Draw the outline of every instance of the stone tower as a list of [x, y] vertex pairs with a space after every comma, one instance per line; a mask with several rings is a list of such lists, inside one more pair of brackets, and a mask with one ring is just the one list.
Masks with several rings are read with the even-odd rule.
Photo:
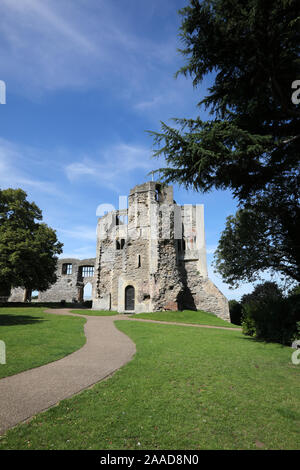
[[204, 230], [204, 214], [202, 205], [177, 205], [173, 199], [173, 188], [152, 181], [135, 187], [130, 191], [127, 210], [111, 211], [98, 220], [98, 226], [93, 309], [110, 310], [121, 312], [134, 313], [184, 309], [203, 310], [211, 312], [224, 319], [229, 320], [228, 301], [207, 276], [206, 253]]

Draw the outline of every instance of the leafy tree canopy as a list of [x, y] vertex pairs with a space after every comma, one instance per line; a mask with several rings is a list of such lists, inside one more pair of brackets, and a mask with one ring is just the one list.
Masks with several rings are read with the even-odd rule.
[[198, 105], [210, 111], [211, 119], [204, 121], [199, 117], [195, 119], [175, 119], [175, 128], [163, 123], [161, 132], [151, 132], [156, 148], [154, 156], [165, 156], [167, 167], [158, 171], [164, 183], [176, 183], [204, 192], [213, 189], [230, 189], [239, 202], [239, 210], [236, 215], [229, 218], [217, 250], [216, 265], [224, 280], [235, 286], [242, 280], [254, 281], [259, 270], [271, 269], [298, 280], [300, 268], [299, 231], [299, 166], [300, 144], [300, 110], [292, 101], [292, 83], [300, 77], [300, 2], [296, 0], [202, 0], [190, 0], [189, 4], [179, 12], [182, 16], [181, 35], [183, 46], [181, 51], [187, 62], [177, 73], [192, 77], [194, 87], [198, 87], [207, 75], [213, 80], [207, 95]]
[[226, 282], [232, 286], [238, 286], [240, 279], [254, 282], [261, 278], [261, 272], [268, 270], [272, 273], [281, 273], [284, 279], [288, 278], [300, 282], [300, 250], [299, 223], [300, 217], [299, 194], [299, 186], [296, 179], [287, 179], [283, 177], [263, 191], [259, 192], [248, 200], [237, 212], [234, 216], [228, 216], [225, 229], [222, 234], [215, 255], [215, 266]]
[[275, 282], [267, 281], [260, 284], [255, 287], [251, 294], [244, 294], [241, 299], [241, 303], [244, 304], [251, 302], [268, 301], [272, 299], [282, 299], [283, 295], [282, 291]]
[[185, 47], [181, 51], [188, 63], [176, 73], [191, 76], [194, 86], [198, 86], [209, 73], [214, 82], [208, 90], [209, 94], [198, 104], [209, 109], [214, 117], [208, 121], [198, 119], [175, 119], [178, 126], [174, 128], [162, 123], [162, 133], [151, 132], [157, 145], [156, 156], [164, 155], [169, 167], [158, 170], [166, 183], [175, 182], [204, 192], [214, 187], [221, 189], [230, 188], [239, 199], [243, 199], [261, 189], [283, 172], [294, 172], [299, 163], [300, 111], [291, 101], [291, 83], [300, 77], [300, 3], [296, 0], [279, 0], [275, 1], [257, 0], [190, 0], [190, 5], [182, 9], [181, 39]]
[[58, 240], [54, 230], [41, 222], [42, 218], [42, 213], [35, 203], [27, 201], [27, 195], [22, 189], [7, 189], [5, 190], [0, 190], [0, 281], [1, 291], [9, 291], [11, 287], [23, 287], [29, 290], [45, 290], [56, 281], [56, 273], [57, 255], [62, 252], [62, 245]]

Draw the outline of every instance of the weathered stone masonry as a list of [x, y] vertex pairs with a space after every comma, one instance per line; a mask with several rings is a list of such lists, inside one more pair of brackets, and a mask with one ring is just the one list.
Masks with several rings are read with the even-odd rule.
[[[39, 292], [37, 301], [42, 302], [59, 302], [63, 301], [70, 302], [83, 302], [83, 291], [86, 284], [91, 283], [93, 291], [94, 290], [95, 280], [94, 272], [95, 262], [95, 258], [81, 260], [70, 258], [67, 259], [59, 259], [57, 265], [57, 282], [44, 292]], [[30, 299], [31, 293], [26, 292], [23, 288], [20, 288], [12, 290], [9, 300], [11, 302], [23, 302]]]
[[153, 181], [137, 186], [129, 192], [128, 210], [112, 211], [99, 219], [98, 228], [93, 309], [114, 310], [121, 312], [149, 312], [161, 310], [193, 309], [209, 311], [224, 319], [229, 320], [228, 301], [208, 278], [207, 273], [203, 205], [178, 206], [173, 199], [173, 188], [160, 185]]
[[[83, 260], [73, 259], [59, 259], [57, 269], [57, 282], [47, 291], [39, 293], [38, 302], [81, 302], [83, 298], [83, 288], [89, 281], [92, 285], [93, 309], [108, 310], [129, 313], [191, 309], [211, 312], [224, 319], [229, 320], [228, 300], [208, 278], [207, 271], [203, 205], [191, 205], [179, 206], [173, 199], [173, 188], [160, 185], [154, 182], [149, 182], [132, 188], [128, 200], [128, 209], [110, 212], [99, 219], [98, 226], [96, 258]], [[22, 302], [30, 299], [30, 294], [21, 289], [13, 289], [9, 301]]]

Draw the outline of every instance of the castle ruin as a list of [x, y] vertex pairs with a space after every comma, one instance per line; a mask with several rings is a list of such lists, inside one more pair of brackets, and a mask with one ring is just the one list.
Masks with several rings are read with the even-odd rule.
[[204, 229], [204, 205], [177, 205], [173, 198], [173, 187], [161, 185], [154, 182], [149, 182], [135, 187], [129, 192], [128, 209], [109, 212], [98, 220], [98, 230], [95, 275], [95, 288], [93, 300], [93, 309], [108, 310], [131, 313], [150, 312], [162, 310], [203, 310], [214, 313], [221, 318], [229, 320], [228, 301], [219, 290], [207, 277], [206, 251]]
[[[92, 308], [98, 310], [111, 310], [123, 313], [132, 313], [151, 312], [163, 310], [202, 310], [216, 314], [219, 317], [229, 321], [228, 301], [215, 285], [208, 279], [204, 226], [204, 205], [177, 205], [173, 198], [173, 187], [152, 182], [136, 186], [131, 190], [128, 199], [128, 209], [117, 210], [107, 213], [98, 220], [96, 258], [86, 260], [68, 259], [59, 259], [57, 270], [57, 282], [46, 291], [39, 293], [38, 302], [83, 302], [83, 289], [88, 282], [92, 284]], [[13, 289], [9, 301], [28, 301], [24, 289]]]

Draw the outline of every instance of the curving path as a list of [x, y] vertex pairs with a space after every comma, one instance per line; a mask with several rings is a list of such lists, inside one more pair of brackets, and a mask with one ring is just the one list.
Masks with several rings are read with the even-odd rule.
[[[44, 410], [96, 383], [110, 375], [131, 360], [136, 351], [135, 344], [114, 326], [114, 321], [125, 317], [117, 316], [110, 317], [90, 316], [85, 316], [86, 321], [84, 328], [87, 343], [79, 350], [59, 360], [0, 380], [0, 434], [3, 434], [6, 430]], [[59, 310], [49, 310], [45, 312], [64, 315], [83, 316], [70, 313], [69, 310], [57, 309]]]
[[226, 327], [210, 325], [200, 324], [186, 323], [174, 322], [158, 320], [145, 319], [128, 317], [127, 320], [134, 321], [142, 322], [155, 323], [167, 325], [185, 326], [190, 327], [209, 328], [213, 329], [217, 329], [233, 331], [242, 331], [242, 329], [240, 328]]
[[[0, 435], [8, 429], [55, 405], [60, 401], [81, 391], [107, 377], [131, 360], [137, 350], [131, 339], [117, 329], [113, 323], [117, 319], [163, 324], [240, 331], [236, 328], [158, 321], [133, 318], [122, 315], [108, 316], [92, 316], [84, 315], [86, 321], [84, 328], [87, 343], [79, 350], [59, 360], [0, 380]], [[70, 313], [69, 309], [52, 309], [45, 312], [61, 315], [84, 316]]]

